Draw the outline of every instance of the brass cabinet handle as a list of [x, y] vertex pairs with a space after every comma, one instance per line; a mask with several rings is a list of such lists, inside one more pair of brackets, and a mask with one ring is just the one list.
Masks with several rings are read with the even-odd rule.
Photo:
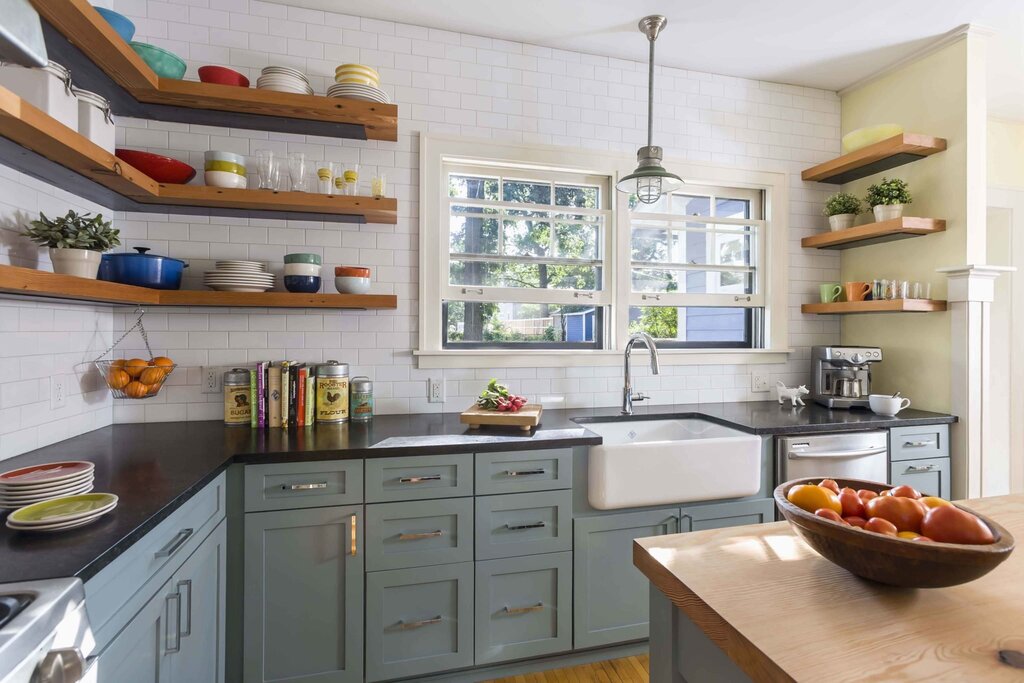
[[540, 475], [545, 474], [546, 470], [543, 468], [536, 468], [538, 469], [522, 470], [506, 470], [506, 475], [513, 477], [519, 476]]
[[350, 556], [357, 556], [357, 547], [358, 543], [357, 536], [357, 518], [355, 514], [352, 514], [350, 521]]
[[325, 489], [329, 486], [327, 482], [315, 482], [313, 483], [305, 483], [286, 485], [282, 485], [282, 489], [294, 491]]
[[403, 533], [399, 534], [399, 540], [403, 541], [416, 540], [428, 538], [439, 537], [443, 535], [443, 530], [434, 530], [436, 531], [417, 533]]
[[542, 521], [533, 522], [516, 524], [505, 524], [505, 529], [512, 531], [519, 531], [546, 527], [546, 522]]
[[503, 611], [508, 614], [515, 615], [536, 612], [544, 609], [544, 604], [540, 602], [534, 605], [523, 607], [518, 607], [514, 608], [507, 605], [504, 606]]
[[190, 528], [186, 528], [181, 530], [162, 548], [155, 553], [155, 558], [166, 558], [171, 556], [180, 549], [180, 547], [194, 534], [194, 529]]
[[432, 481], [440, 481], [442, 477], [440, 474], [433, 474], [431, 475], [427, 475], [403, 477], [399, 478], [399, 482], [403, 484], [417, 484]]
[[410, 630], [441, 623], [443, 619], [441, 614], [435, 617], [411, 622], [406, 622], [401, 620], [397, 623], [397, 627], [402, 630]]
[[[181, 641], [180, 629], [181, 597], [179, 593], [175, 592], [167, 595], [165, 598], [165, 648], [167, 653], [175, 653], [180, 651]], [[175, 619], [175, 625], [173, 629], [171, 627], [171, 604], [172, 600], [175, 604], [173, 612]], [[173, 635], [173, 645], [171, 645], [172, 639]]]

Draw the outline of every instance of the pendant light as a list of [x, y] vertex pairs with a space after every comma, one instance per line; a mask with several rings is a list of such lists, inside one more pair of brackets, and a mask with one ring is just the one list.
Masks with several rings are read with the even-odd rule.
[[662, 147], [652, 145], [653, 131], [654, 68], [655, 42], [660, 32], [667, 24], [666, 16], [652, 15], [639, 20], [639, 30], [649, 39], [648, 119], [648, 135], [647, 146], [639, 148], [637, 154], [638, 166], [634, 172], [621, 178], [616, 184], [617, 190], [624, 193], [635, 194], [640, 202], [646, 204], [656, 203], [663, 194], [672, 192], [680, 188], [684, 181], [678, 176], [669, 172], [662, 166], [663, 152]]

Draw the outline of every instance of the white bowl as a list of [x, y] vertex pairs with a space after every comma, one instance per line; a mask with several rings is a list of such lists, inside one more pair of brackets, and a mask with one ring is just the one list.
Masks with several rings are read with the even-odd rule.
[[211, 150], [204, 153], [204, 161], [224, 161], [238, 164], [243, 167], [247, 165], [247, 156], [230, 152], [214, 150]]
[[284, 265], [284, 276], [292, 275], [301, 276], [321, 276], [322, 267], [316, 264], [298, 263], [289, 263]]
[[335, 281], [336, 288], [339, 293], [356, 294], [365, 294], [369, 292], [371, 283], [370, 278], [366, 277], [336, 276]]
[[205, 184], [209, 186], [225, 188], [247, 188], [247, 177], [226, 171], [204, 171]]

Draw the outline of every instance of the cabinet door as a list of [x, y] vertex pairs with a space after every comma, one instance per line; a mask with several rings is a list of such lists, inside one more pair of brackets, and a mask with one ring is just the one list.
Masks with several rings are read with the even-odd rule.
[[172, 677], [176, 683], [189, 683], [199, 681], [218, 683], [224, 682], [226, 571], [226, 520], [224, 520], [186, 561], [173, 577], [171, 586], [180, 597], [180, 621], [181, 653], [172, 658]]
[[171, 658], [181, 645], [178, 636], [179, 598], [169, 580], [157, 592], [111, 641], [99, 656], [95, 666], [98, 681], [105, 683], [167, 683], [171, 681]]
[[649, 581], [633, 564], [632, 539], [675, 533], [679, 530], [679, 509], [670, 509], [579, 518], [574, 520], [574, 648], [580, 649], [648, 638]]
[[946, 499], [950, 499], [950, 458], [936, 458], [932, 459], [907, 460], [890, 463], [890, 481], [893, 486], [906, 484], [913, 487], [925, 495], [935, 495]]
[[687, 507], [682, 508], [680, 517], [681, 521], [680, 531], [697, 531], [771, 522], [775, 521], [775, 506], [773, 498], [764, 500], [746, 501]]
[[347, 506], [245, 514], [244, 639], [244, 678], [247, 683], [262, 683], [287, 680], [291, 683], [354, 683], [362, 680], [363, 551], [360, 506]]

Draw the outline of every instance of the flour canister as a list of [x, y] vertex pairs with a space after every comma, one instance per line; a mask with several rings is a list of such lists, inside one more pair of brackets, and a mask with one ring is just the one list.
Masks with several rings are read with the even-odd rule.
[[225, 372], [223, 378], [224, 414], [224, 421], [226, 425], [250, 425], [252, 412], [252, 408], [250, 400], [250, 373], [248, 369], [235, 368]]
[[316, 422], [333, 423], [347, 422], [349, 418], [349, 364], [331, 360], [316, 367]]
[[351, 409], [351, 417], [352, 421], [368, 421], [373, 418], [374, 412], [373, 383], [369, 378], [364, 376], [356, 376], [351, 381], [351, 399], [350, 403]]

